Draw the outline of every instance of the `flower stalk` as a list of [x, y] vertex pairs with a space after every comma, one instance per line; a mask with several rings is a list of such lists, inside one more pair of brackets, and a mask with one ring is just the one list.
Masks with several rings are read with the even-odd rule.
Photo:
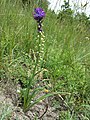
[[45, 38], [44, 33], [42, 27], [43, 26], [42, 23], [44, 21], [42, 21], [45, 16], [45, 13], [43, 9], [41, 8], [36, 8], [34, 11], [34, 15], [33, 13], [34, 18], [37, 22], [38, 38], [39, 38], [38, 52], [40, 54], [38, 55], [39, 59], [38, 63], [39, 61], [39, 66], [41, 62], [42, 63], [43, 63], [44, 51], [44, 42], [45, 44], [44, 36]]

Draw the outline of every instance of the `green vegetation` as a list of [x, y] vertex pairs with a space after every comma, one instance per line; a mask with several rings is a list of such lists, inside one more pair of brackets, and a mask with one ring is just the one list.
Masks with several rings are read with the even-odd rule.
[[[61, 98], [67, 108], [67, 110], [60, 111], [60, 120], [90, 120], [90, 19], [84, 13], [80, 14], [78, 12], [76, 16], [73, 16], [73, 11], [69, 8], [62, 11], [58, 16], [54, 14], [54, 12], [49, 11], [43, 3], [43, 6], [46, 11], [46, 17], [43, 22], [43, 27], [45, 38], [45, 48], [44, 52], [45, 56], [44, 57], [45, 61], [43, 65], [40, 65], [41, 69], [37, 68], [37, 72], [36, 76], [32, 77], [29, 91], [31, 95], [28, 100], [33, 102], [36, 98], [35, 97], [41, 90], [48, 89], [49, 93], [39, 98], [33, 103], [31, 105], [27, 103], [27, 107], [33, 106], [33, 105], [38, 103], [41, 100], [49, 96], [57, 96], [57, 99], [52, 101], [54, 107], [58, 107], [60, 103], [59, 100]], [[33, 76], [33, 69], [35, 64], [35, 60], [37, 59], [36, 53], [37, 39], [37, 24], [32, 15], [33, 10], [35, 3], [27, 8], [27, 6], [23, 9], [21, 0], [1, 0], [0, 3], [0, 43], [0, 67], [1, 83], [11, 82], [12, 81], [15, 85], [20, 84], [21, 86], [20, 98], [23, 107], [23, 96], [26, 92], [27, 86], [30, 80], [31, 76]], [[43, 81], [45, 82], [43, 86], [36, 86], [39, 80], [39, 85], [43, 84]], [[41, 78], [40, 76], [40, 72], [43, 71]]]

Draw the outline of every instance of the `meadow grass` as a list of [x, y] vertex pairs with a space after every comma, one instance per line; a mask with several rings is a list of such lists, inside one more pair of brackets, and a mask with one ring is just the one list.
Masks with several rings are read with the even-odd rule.
[[[72, 22], [68, 21], [66, 17], [65, 20], [61, 21], [62, 20], [57, 19], [57, 15], [56, 15], [52, 12], [48, 10], [46, 10], [46, 17], [43, 23], [43, 27], [45, 38], [45, 53], [44, 60], [45, 58], [45, 63], [43, 67], [48, 71], [44, 72], [43, 79], [49, 79], [46, 86], [51, 92], [64, 92], [69, 93], [62, 96], [64, 96], [64, 100], [68, 105], [70, 108], [69, 110], [64, 112], [60, 112], [60, 117], [61, 115], [62, 120], [76, 120], [80, 118], [82, 120], [89, 120], [90, 116], [90, 81], [89, 83], [90, 75], [90, 32], [89, 27], [84, 24], [84, 23], [74, 19]], [[28, 76], [31, 74], [33, 66], [33, 61], [31, 58], [31, 52], [32, 50], [34, 55], [35, 50], [35, 46], [37, 45], [37, 25], [33, 18], [32, 14], [34, 6], [30, 6], [29, 8], [23, 8], [20, 0], [18, 1], [1, 0], [0, 3], [0, 38], [1, 42], [0, 49], [1, 53], [0, 54], [1, 79], [4, 83], [4, 80], [8, 81], [9, 80], [14, 80], [15, 84], [16, 83], [20, 80], [22, 81], [24, 87], [26, 87], [28, 80]], [[32, 85], [33, 87], [34, 85], [34, 79]], [[50, 88], [48, 88], [48, 83], [50, 86]]]

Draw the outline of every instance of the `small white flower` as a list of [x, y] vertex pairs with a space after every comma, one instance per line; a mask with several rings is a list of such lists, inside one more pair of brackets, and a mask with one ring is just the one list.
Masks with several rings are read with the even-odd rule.
[[44, 38], [41, 38], [41, 40], [44, 40]]
[[44, 47], [42, 46], [41, 50], [44, 50]]
[[41, 45], [44, 46], [44, 44]]
[[38, 50], [37, 53], [38, 54], [39, 54]]
[[20, 93], [20, 91], [21, 90], [17, 89], [17, 93]]
[[44, 53], [44, 51], [41, 51], [41, 53]]
[[41, 44], [38, 45], [41, 46]]
[[31, 103], [34, 103], [34, 101], [31, 101]]
[[42, 42], [45, 43], [44, 39]]
[[89, 37], [85, 37], [86, 40], [90, 40], [90, 38]]
[[39, 38], [39, 34], [37, 37]]
[[41, 32], [42, 37], [45, 37], [43, 33], [45, 32]]

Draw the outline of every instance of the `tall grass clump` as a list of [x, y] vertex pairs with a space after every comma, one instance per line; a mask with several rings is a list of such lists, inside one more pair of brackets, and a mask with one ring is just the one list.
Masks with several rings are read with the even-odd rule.
[[[45, 87], [50, 91], [50, 94], [46, 94], [46, 96], [40, 98], [43, 99], [52, 95], [56, 98], [52, 102], [54, 106], [62, 107], [61, 102], [64, 101], [65, 107], [68, 109], [60, 111], [60, 117], [62, 120], [69, 119], [73, 120], [84, 119], [89, 119], [90, 113], [90, 88], [89, 80], [90, 78], [90, 40], [90, 20], [84, 13], [80, 14], [78, 13], [73, 17], [73, 12], [70, 8], [66, 8], [57, 15], [50, 11], [45, 8], [46, 16], [43, 22], [43, 27], [44, 35], [42, 34], [41, 23], [35, 21], [32, 14], [34, 7], [39, 7], [38, 5], [34, 6], [31, 5], [27, 7], [23, 8], [21, 1], [14, 1], [0, 0], [0, 31], [1, 37], [0, 35], [1, 43], [0, 53], [1, 81], [4, 82], [8, 82], [12, 80], [15, 84], [20, 84], [22, 89], [21, 90], [21, 101], [25, 102], [27, 105], [23, 106], [26, 110], [30, 104], [28, 106], [28, 102], [23, 101], [24, 97], [25, 97], [23, 93], [28, 93], [29, 101], [33, 102], [32, 101], [41, 89], [42, 92]], [[39, 74], [43, 69], [43, 73], [41, 78], [45, 81], [45, 85], [42, 87], [37, 87], [38, 81], [40, 79]], [[37, 69], [33, 72], [38, 55], [42, 62], [38, 60]], [[39, 46], [38, 48], [39, 43], [37, 39], [42, 40], [41, 46], [45, 49], [43, 51]], [[38, 28], [41, 31], [38, 37], [37, 24], [38, 23], [39, 27]], [[36, 104], [41, 100], [37, 99], [31, 106]], [[43, 41], [45, 41], [44, 46], [43, 46]], [[29, 84], [29, 89], [26, 88]], [[45, 6], [43, 3], [43, 9]], [[39, 48], [39, 54], [37, 54]], [[41, 39], [42, 36], [46, 36], [44, 37]], [[31, 77], [35, 75], [35, 77]], [[42, 80], [40, 81], [42, 84]]]

